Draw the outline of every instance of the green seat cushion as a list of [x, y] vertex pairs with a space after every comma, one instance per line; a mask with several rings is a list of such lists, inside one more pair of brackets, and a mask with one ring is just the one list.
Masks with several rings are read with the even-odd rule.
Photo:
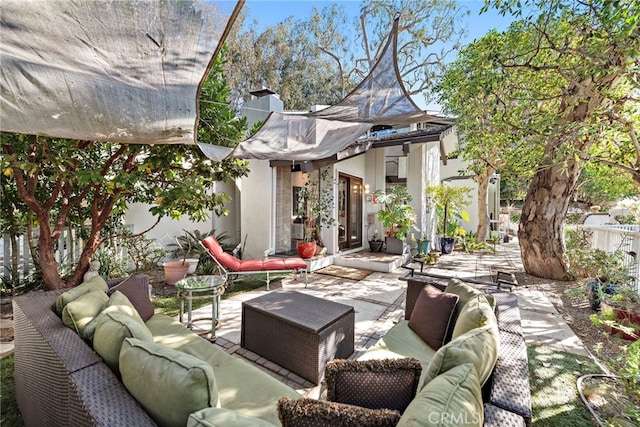
[[452, 340], [463, 334], [475, 328], [484, 326], [488, 324], [497, 324], [497, 321], [494, 310], [483, 295], [475, 295], [462, 307], [454, 326], [452, 334]]
[[206, 362], [212, 367], [216, 380], [219, 398], [221, 407], [236, 411], [246, 416], [262, 419], [275, 425], [279, 424], [276, 404], [279, 397], [285, 396], [295, 399], [302, 397], [296, 390], [268, 375], [256, 367], [242, 360], [228, 354], [220, 347], [195, 334], [175, 319], [162, 314], [156, 314], [145, 323], [153, 334], [155, 342], [176, 350], [184, 352]]
[[238, 412], [224, 408], [205, 408], [190, 415], [187, 423], [187, 427], [225, 427], [229, 426], [238, 427], [272, 427], [275, 425], [260, 419], [244, 415]]
[[101, 312], [86, 326], [82, 335], [86, 339], [93, 342], [93, 337], [95, 333], [95, 328], [99, 320], [108, 313], [119, 313], [131, 317], [140, 323], [144, 324], [144, 322], [131, 302], [123, 293], [116, 291], [108, 297], [108, 300], [103, 307]]
[[483, 405], [481, 393], [481, 387], [474, 366], [468, 362], [450, 370], [440, 375], [420, 390], [406, 410], [397, 425], [398, 427], [433, 426], [482, 426], [484, 421]]
[[387, 332], [375, 345], [371, 347], [362, 355], [357, 360], [366, 360], [392, 358], [414, 358], [420, 361], [423, 367], [419, 384], [423, 384], [426, 373], [425, 369], [437, 351], [428, 345], [414, 332], [408, 327], [408, 321], [402, 319]]
[[455, 322], [461, 310], [472, 297], [478, 295], [483, 295], [494, 309], [495, 307], [495, 299], [493, 296], [486, 294], [481, 291], [458, 279], [456, 278], [450, 280], [445, 288], [444, 292], [459, 295], [459, 300], [454, 313], [453, 321]]
[[106, 364], [117, 374], [120, 372], [119, 362], [119, 356], [123, 342], [127, 338], [135, 338], [149, 342], [153, 342], [153, 337], [144, 323], [128, 315], [116, 312], [102, 313], [96, 323], [95, 332], [93, 340], [93, 348], [103, 359]]
[[128, 337], [124, 342], [120, 354], [120, 369], [124, 385], [131, 394], [145, 409], [158, 425], [167, 427], [176, 426], [186, 426], [190, 414], [205, 408], [219, 406], [216, 382], [212, 368], [206, 363], [188, 354], [151, 342], [147, 342]]
[[99, 290], [105, 293], [109, 290], [107, 283], [99, 276], [95, 276], [95, 277], [59, 295], [56, 300], [56, 312], [61, 316], [65, 306], [70, 302], [87, 293], [98, 290]]
[[77, 298], [64, 305], [62, 313], [62, 320], [65, 325], [73, 329], [82, 336], [85, 328], [100, 312], [103, 306], [108, 300], [106, 293], [100, 290], [96, 290], [81, 295]]
[[417, 359], [424, 365], [429, 363], [436, 351], [430, 347], [413, 331], [408, 327], [408, 321], [403, 319], [391, 328], [375, 345], [370, 348], [358, 359], [363, 360], [389, 358], [397, 358], [408, 357]]
[[465, 363], [472, 363], [475, 368], [481, 385], [485, 383], [489, 377], [494, 367], [497, 360], [499, 345], [499, 334], [497, 325], [493, 324], [473, 329], [451, 341], [437, 351], [425, 370], [424, 381], [423, 385], [427, 384], [443, 373], [455, 367]]

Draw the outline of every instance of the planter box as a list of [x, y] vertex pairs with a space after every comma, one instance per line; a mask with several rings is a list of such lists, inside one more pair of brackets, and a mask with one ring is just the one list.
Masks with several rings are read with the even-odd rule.
[[400, 254], [400, 255], [405, 253], [405, 248], [407, 248], [405, 241], [394, 237], [386, 237], [386, 245], [385, 252], [392, 254]]

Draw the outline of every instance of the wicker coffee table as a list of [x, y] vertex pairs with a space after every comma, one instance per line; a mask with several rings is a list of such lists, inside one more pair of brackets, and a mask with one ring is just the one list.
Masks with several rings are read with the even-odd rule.
[[276, 291], [242, 303], [241, 346], [291, 371], [315, 384], [319, 384], [326, 363], [335, 358], [347, 358], [354, 352], [354, 307], [314, 297], [310, 295], [292, 291]]

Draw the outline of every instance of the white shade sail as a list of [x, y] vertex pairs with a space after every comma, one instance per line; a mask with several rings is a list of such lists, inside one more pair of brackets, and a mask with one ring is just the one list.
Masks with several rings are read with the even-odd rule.
[[353, 143], [375, 125], [393, 125], [414, 123], [419, 121], [441, 123], [442, 119], [428, 114], [418, 108], [406, 91], [399, 75], [396, 61], [398, 20], [396, 19], [383, 51], [368, 75], [356, 88], [339, 103], [317, 112], [303, 114], [271, 113], [263, 125], [255, 135], [239, 144], [229, 156], [237, 158], [302, 161], [326, 158], [334, 155]]
[[4, 131], [72, 139], [136, 143], [195, 143], [199, 88], [244, 0], [238, 1], [230, 19], [222, 19], [219, 13], [208, 13], [213, 2], [199, 4], [189, 1], [144, 1], [118, 0], [82, 1], [60, 0], [35, 1], [23, 0], [1, 0], [0, 45], [0, 129]]

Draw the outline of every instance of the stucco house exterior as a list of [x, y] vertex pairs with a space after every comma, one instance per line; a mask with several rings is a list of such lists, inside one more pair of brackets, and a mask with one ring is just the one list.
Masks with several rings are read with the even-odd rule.
[[[296, 242], [302, 238], [300, 225], [296, 223], [296, 191], [304, 185], [305, 174], [319, 168], [326, 168], [333, 185], [333, 214], [336, 224], [322, 228], [322, 236], [326, 249], [326, 256], [316, 261], [312, 269], [339, 262], [340, 255], [369, 248], [368, 241], [376, 235], [383, 238], [383, 229], [375, 216], [380, 207], [372, 193], [393, 184], [405, 185], [413, 197], [412, 206], [416, 213], [416, 224], [407, 239], [410, 246], [416, 246], [416, 239], [423, 238], [436, 242], [438, 238], [435, 222], [435, 210], [425, 192], [425, 187], [445, 181], [451, 185], [462, 185], [474, 188], [471, 205], [467, 209], [471, 218], [471, 222], [460, 224], [468, 231], [474, 231], [478, 226], [476, 185], [471, 177], [459, 175], [465, 164], [458, 158], [449, 159], [447, 155], [457, 149], [458, 137], [453, 120], [443, 118], [440, 123], [418, 123], [392, 130], [387, 129], [371, 132], [348, 149], [332, 158], [301, 162], [249, 159], [250, 171], [248, 176], [235, 182], [219, 182], [216, 190], [225, 192], [231, 196], [232, 201], [227, 207], [231, 213], [225, 217], [212, 217], [210, 223], [192, 223], [187, 220], [177, 221], [165, 219], [148, 234], [164, 246], [173, 242], [173, 236], [182, 234], [182, 230], [225, 231], [234, 242], [243, 242], [244, 258], [261, 258], [269, 254], [294, 254]], [[243, 106], [239, 114], [247, 117], [249, 128], [266, 118], [271, 111], [283, 112], [283, 104], [276, 93], [263, 89], [252, 93], [254, 97]], [[133, 228], [140, 228], [154, 221], [145, 205], [130, 206], [125, 222]], [[499, 217], [499, 179], [491, 186], [488, 207], [493, 220]]]

